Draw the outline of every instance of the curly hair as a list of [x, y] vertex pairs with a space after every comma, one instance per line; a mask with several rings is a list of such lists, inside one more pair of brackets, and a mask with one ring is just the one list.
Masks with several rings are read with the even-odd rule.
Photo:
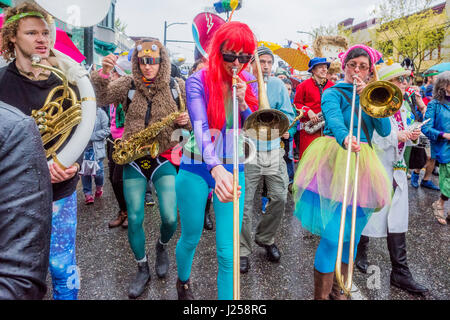
[[36, 5], [31, 3], [26, 2], [16, 7], [9, 8], [5, 11], [4, 22], [3, 26], [1, 30], [1, 34], [0, 53], [7, 62], [12, 61], [15, 57], [15, 48], [14, 44], [11, 40], [17, 33], [19, 26], [20, 19], [10, 23], [6, 25], [6, 21], [12, 17], [18, 14], [29, 12], [37, 12], [42, 14], [45, 18], [45, 20], [49, 25], [53, 23], [52, 17], [45, 11]]
[[446, 71], [438, 75], [438, 76], [433, 88], [433, 99], [437, 100], [441, 103], [446, 103], [446, 90], [448, 85], [449, 87], [450, 83], [450, 71]]

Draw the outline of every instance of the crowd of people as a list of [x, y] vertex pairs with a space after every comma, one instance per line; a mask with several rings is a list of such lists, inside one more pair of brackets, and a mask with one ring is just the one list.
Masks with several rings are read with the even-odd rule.
[[[341, 269], [345, 280], [349, 263], [350, 231], [352, 191], [347, 200], [343, 191], [347, 153], [351, 151], [352, 162], [358, 154], [360, 167], [350, 166], [350, 188], [358, 180], [354, 258], [358, 269], [367, 273], [367, 251], [370, 237], [386, 237], [392, 267], [390, 284], [412, 293], [423, 294], [429, 290], [414, 279], [407, 262], [406, 235], [408, 228], [408, 187], [425, 187], [441, 193], [432, 205], [437, 223], [447, 225], [450, 217], [444, 206], [450, 195], [450, 72], [428, 71], [422, 88], [414, 86], [414, 72], [383, 58], [380, 52], [363, 44], [354, 45], [339, 55], [343, 75], [330, 74], [330, 63], [325, 57], [315, 57], [309, 61], [309, 78], [294, 86], [288, 70], [274, 70], [275, 56], [269, 48], [257, 45], [254, 33], [244, 22], [227, 22], [214, 33], [208, 49], [208, 57], [197, 61], [187, 79], [175, 77], [167, 49], [159, 40], [151, 38], [138, 40], [130, 57], [131, 75], [124, 73], [116, 55], [105, 56], [100, 70], [91, 70], [90, 77], [97, 101], [97, 117], [89, 143], [77, 161], [66, 169], [55, 162], [48, 166], [38, 129], [30, 116], [44, 105], [48, 94], [63, 82], [51, 72], [32, 65], [32, 56], [38, 54], [45, 65], [58, 67], [61, 62], [52, 50], [51, 15], [31, 3], [7, 9], [1, 33], [1, 54], [9, 64], [0, 70], [0, 214], [0, 299], [42, 299], [47, 291], [46, 274], [50, 270], [54, 300], [77, 300], [79, 287], [69, 284], [80, 281], [76, 266], [77, 186], [80, 179], [86, 206], [103, 196], [106, 163], [118, 208], [117, 217], [109, 222], [109, 228], [127, 228], [128, 241], [136, 263], [136, 274], [129, 284], [128, 297], [134, 299], [142, 295], [151, 278], [146, 243], [149, 238], [155, 243], [155, 270], [159, 278], [166, 277], [169, 267], [168, 242], [176, 241], [177, 292], [179, 300], [193, 300], [195, 296], [190, 280], [193, 261], [204, 228], [213, 230], [210, 212], [214, 213], [218, 271], [217, 276], [218, 300], [233, 299], [233, 174], [239, 174], [240, 273], [249, 273], [253, 243], [265, 249], [268, 264], [280, 262], [282, 252], [276, 243], [289, 192], [295, 201], [294, 214], [306, 230], [320, 237], [314, 261], [314, 299], [348, 299], [335, 277], [341, 211], [347, 213]], [[270, 139], [249, 138], [255, 147], [253, 159], [247, 163], [243, 149], [239, 151], [238, 173], [233, 172], [233, 129], [242, 130], [247, 118], [259, 109], [261, 87], [265, 92], [271, 109], [284, 114], [291, 128]], [[389, 82], [399, 88], [404, 99], [394, 114], [377, 119], [362, 111], [361, 129], [352, 108], [359, 110], [361, 94], [373, 78]], [[122, 165], [114, 161], [114, 140], [126, 142], [158, 130], [140, 149], [151, 151]], [[143, 227], [146, 204], [154, 204], [150, 190], [157, 199], [161, 222], [159, 235], [146, 235]], [[262, 181], [262, 213], [253, 235], [254, 202]], [[239, 112], [239, 129], [233, 126], [233, 103]], [[259, 64], [265, 85], [257, 87]], [[430, 177], [438, 170], [439, 186], [434, 185]], [[180, 221], [181, 238], [173, 239]], [[426, 173], [419, 185], [419, 174], [423, 168]], [[239, 146], [245, 142], [244, 135], [239, 135]]]

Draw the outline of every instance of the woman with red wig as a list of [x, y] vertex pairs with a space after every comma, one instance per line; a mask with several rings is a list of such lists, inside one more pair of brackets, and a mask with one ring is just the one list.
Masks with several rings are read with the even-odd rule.
[[[240, 128], [248, 116], [257, 108], [256, 87], [247, 86], [246, 82], [255, 78], [244, 70], [251, 59], [257, 45], [253, 33], [247, 25], [239, 22], [230, 22], [221, 26], [214, 34], [208, 52], [209, 60], [206, 68], [194, 74], [186, 81], [187, 107], [194, 130], [190, 138], [184, 147], [184, 152], [176, 182], [177, 201], [180, 213], [181, 235], [176, 248], [176, 255], [178, 274], [177, 286], [178, 300], [194, 300], [189, 280], [196, 247], [202, 234], [205, 208], [210, 187], [214, 189], [213, 203], [216, 220], [216, 238], [218, 265], [217, 286], [218, 284], [218, 299], [232, 299], [233, 291], [233, 168], [232, 160], [233, 156], [233, 110], [232, 91], [233, 69], [237, 69], [237, 97], [240, 115]], [[239, 177], [240, 185], [238, 189], [240, 198], [244, 198], [245, 183], [243, 163], [239, 163]], [[240, 224], [242, 221], [244, 201], [240, 201]]]

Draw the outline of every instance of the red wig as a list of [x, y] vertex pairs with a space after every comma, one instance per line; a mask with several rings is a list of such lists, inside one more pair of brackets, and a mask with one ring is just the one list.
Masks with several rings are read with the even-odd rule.
[[[225, 120], [224, 93], [230, 92], [232, 84], [232, 78], [227, 72], [224, 67], [224, 63], [221, 51], [228, 50], [238, 52], [242, 49], [245, 54], [253, 55], [257, 46], [256, 40], [254, 34], [246, 24], [235, 21], [223, 24], [215, 33], [210, 43], [208, 50], [209, 59], [206, 74], [206, 82], [209, 92], [209, 97], [207, 113], [210, 128], [222, 130]], [[248, 106], [253, 110], [257, 110], [258, 101], [256, 97], [253, 93], [249, 84], [246, 91], [245, 100]], [[247, 67], [248, 63], [246, 63], [238, 74], [240, 78], [245, 81], [249, 80], [242, 75], [242, 71]]]

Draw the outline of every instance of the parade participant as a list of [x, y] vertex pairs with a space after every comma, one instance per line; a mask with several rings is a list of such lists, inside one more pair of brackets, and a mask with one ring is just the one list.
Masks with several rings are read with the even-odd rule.
[[433, 98], [433, 87], [439, 73], [437, 70], [429, 69], [424, 74], [424, 78], [425, 76], [428, 80], [427, 84], [424, 90], [424, 95], [423, 100], [426, 106]]
[[[116, 164], [112, 159], [113, 147], [112, 141], [122, 138], [124, 129], [125, 113], [123, 109], [123, 105], [126, 101], [122, 103], [114, 104], [109, 104], [108, 114], [110, 119], [110, 139], [107, 144], [107, 151], [109, 171], [109, 179], [111, 183], [115, 197], [119, 206], [119, 211], [116, 218], [111, 220], [108, 224], [108, 228], [115, 228], [121, 226], [124, 228], [128, 227], [127, 211], [123, 188], [123, 165]], [[123, 68], [115, 66], [111, 74], [111, 80], [114, 81], [127, 74], [121, 69]]]
[[42, 143], [34, 143], [41, 139], [34, 120], [26, 116], [17, 109], [0, 101], [0, 180], [2, 184], [0, 192], [0, 300], [34, 300], [43, 298], [47, 290], [46, 277], [48, 272], [51, 228], [52, 198], [52, 189], [49, 171]]
[[[418, 143], [418, 139], [421, 133], [420, 129], [412, 130], [408, 128], [412, 123], [410, 121], [411, 117], [407, 108], [407, 103], [404, 99], [402, 107], [397, 113], [389, 118], [391, 125], [391, 132], [387, 137], [382, 137], [375, 132], [373, 136], [373, 141], [377, 154], [383, 165], [393, 186], [394, 192], [391, 203], [372, 216], [364, 229], [357, 249], [356, 266], [365, 273], [368, 267], [367, 256], [367, 248], [370, 237], [386, 237], [392, 266], [390, 281], [392, 285], [413, 293], [424, 293], [429, 290], [417, 283], [413, 278], [407, 263], [406, 240], [406, 233], [408, 229], [408, 218], [409, 214], [408, 195], [407, 168], [404, 158], [404, 154], [406, 146]], [[406, 76], [410, 75], [410, 71], [406, 70], [398, 63], [383, 65], [379, 71], [379, 79], [391, 82], [402, 90], [404, 95], [408, 85]]]
[[[422, 147], [412, 146], [414, 147], [407, 147], [405, 153], [405, 157], [409, 159], [408, 164], [410, 169], [412, 169], [411, 176], [411, 186], [415, 188], [419, 188], [419, 179], [421, 168], [425, 169], [425, 174], [420, 184], [421, 187], [439, 191], [439, 187], [434, 184], [431, 179], [436, 163], [435, 159], [431, 158], [430, 146]], [[426, 109], [426, 104], [421, 97], [418, 87], [412, 85], [413, 74], [411, 73], [404, 76], [404, 77], [409, 84], [404, 96], [405, 100], [409, 103], [406, 106], [414, 115], [415, 120], [422, 122]], [[431, 83], [434, 83], [435, 76], [431, 76]], [[428, 92], [432, 91], [433, 86], [428, 87]]]
[[[203, 230], [205, 206], [210, 188], [214, 188], [213, 203], [216, 225], [216, 241], [218, 265], [217, 285], [219, 299], [233, 299], [233, 167], [232, 161], [233, 153], [233, 134], [230, 130], [233, 124], [232, 118], [232, 91], [233, 69], [237, 68], [237, 97], [240, 113], [240, 126], [256, 107], [258, 102], [251, 85], [247, 86], [245, 81], [255, 79], [251, 75], [243, 71], [251, 59], [256, 47], [256, 40], [248, 25], [238, 22], [229, 22], [222, 25], [214, 34], [209, 47], [208, 67], [192, 75], [186, 82], [187, 104], [189, 114], [194, 130], [189, 141], [185, 145], [180, 170], [176, 179], [177, 200], [180, 212], [181, 234], [176, 250], [178, 277], [176, 286], [179, 300], [190, 300], [194, 299], [190, 282], [191, 270], [194, 254]], [[245, 192], [245, 181], [243, 164], [239, 164], [239, 215], [242, 220]]]
[[[321, 111], [321, 99], [324, 91], [333, 86], [333, 82], [327, 80], [327, 71], [330, 65], [330, 63], [324, 58], [317, 57], [310, 60], [308, 72], [312, 73], [312, 77], [309, 79], [302, 82], [297, 88], [294, 100], [294, 104], [298, 110], [302, 110], [305, 115], [300, 121], [304, 124], [310, 120], [314, 125], [321, 121], [318, 116]], [[299, 145], [299, 159], [301, 159], [302, 155], [307, 148], [314, 140], [322, 135], [322, 129], [319, 130], [312, 134], [308, 133], [303, 128], [300, 130]]]
[[80, 172], [83, 188], [83, 192], [85, 196], [85, 204], [89, 205], [94, 203], [94, 198], [92, 192], [92, 176], [96, 186], [96, 190], [94, 195], [96, 199], [102, 197], [103, 193], [104, 177], [104, 172], [103, 161], [106, 156], [105, 143], [105, 139], [109, 136], [110, 131], [107, 114], [101, 108], [97, 108], [96, 119], [93, 132], [90, 141], [87, 146], [84, 153], [84, 158]]
[[[156, 242], [156, 260], [155, 265], [156, 273], [159, 278], [165, 277], [168, 271], [169, 261], [167, 250], [168, 243], [177, 229], [177, 204], [175, 192], [175, 178], [177, 174], [176, 168], [172, 163], [172, 154], [171, 149], [178, 143], [171, 138], [174, 129], [189, 126], [188, 112], [184, 112], [175, 119], [175, 123], [170, 123], [156, 136], [160, 152], [156, 158], [146, 156], [125, 165], [123, 169], [123, 185], [128, 215], [128, 237], [130, 245], [137, 263], [138, 270], [135, 278], [131, 281], [128, 294], [130, 298], [137, 298], [142, 294], [151, 277], [145, 247], [145, 235], [143, 225], [145, 209], [145, 196], [148, 180], [151, 179], [157, 191], [161, 219], [160, 236]], [[179, 110], [180, 103], [184, 103], [184, 86], [184, 80], [171, 78], [171, 65], [167, 49], [156, 39], [144, 39], [137, 42], [132, 57], [132, 74], [113, 81], [108, 80], [110, 73], [114, 66], [117, 59], [116, 55], [110, 55], [104, 58], [102, 63], [103, 67], [99, 72], [94, 71], [91, 75], [98, 99], [101, 105], [126, 102], [123, 106], [125, 113], [123, 140], [126, 141], [136, 134], [158, 122], [165, 117]], [[179, 94], [177, 88], [182, 90]]]
[[[295, 214], [307, 230], [322, 237], [316, 252], [314, 267], [314, 299], [341, 299], [345, 298], [334, 278], [334, 273], [338, 247], [339, 228], [344, 190], [345, 171], [347, 154], [347, 148], [360, 153], [359, 182], [355, 237], [355, 244], [359, 242], [359, 237], [371, 214], [376, 208], [380, 208], [390, 203], [391, 185], [385, 170], [371, 146], [370, 142], [375, 129], [382, 137], [390, 134], [390, 121], [386, 118], [377, 119], [371, 117], [361, 110], [364, 123], [361, 133], [361, 142], [359, 146], [356, 140], [358, 121], [356, 111], [354, 116], [353, 141], [349, 141], [349, 128], [354, 80], [356, 80], [356, 89], [355, 106], [359, 106], [360, 95], [376, 62], [382, 57], [379, 52], [365, 45], [355, 45], [340, 56], [345, 74], [344, 81], [325, 91], [322, 100], [322, 110], [325, 120], [324, 137], [317, 138], [305, 152], [298, 166], [294, 182]], [[348, 268], [352, 195], [347, 205], [342, 264], [342, 273], [346, 279]], [[350, 176], [354, 178], [355, 166], [350, 168]], [[353, 190], [353, 182], [349, 182], [349, 190]]]
[[[289, 180], [286, 164], [284, 160], [284, 151], [281, 147], [281, 140], [277, 139], [266, 141], [259, 140], [255, 142], [257, 148], [255, 160], [245, 165], [245, 202], [240, 243], [240, 272], [245, 273], [249, 271], [249, 256], [252, 251], [252, 222], [255, 194], [262, 177], [266, 186], [268, 203], [264, 213], [258, 223], [254, 238], [255, 243], [266, 250], [266, 258], [272, 262], [279, 262], [281, 254], [275, 242], [275, 236], [279, 228], [285, 209]], [[290, 123], [294, 120], [295, 116], [288, 91], [280, 78], [270, 76], [274, 60], [273, 53], [269, 48], [262, 46], [257, 49], [263, 75], [267, 78], [267, 97], [271, 108], [283, 112], [287, 117]], [[252, 61], [253, 76], [257, 76], [256, 62]], [[282, 138], [289, 139], [289, 132], [284, 132]]]
[[431, 157], [435, 159], [440, 163], [439, 170], [439, 183], [441, 194], [440, 198], [432, 204], [434, 214], [438, 222], [445, 226], [450, 219], [449, 213], [447, 211], [447, 219], [445, 219], [444, 206], [445, 202], [449, 200], [450, 194], [450, 106], [450, 71], [446, 71], [439, 75], [434, 83], [433, 94], [433, 100], [428, 104], [425, 116], [425, 120], [432, 119], [422, 128], [422, 132], [431, 140]]
[[[41, 109], [44, 105], [46, 99], [53, 88], [62, 85], [62, 81], [51, 72], [38, 68], [32, 67], [31, 57], [38, 54], [41, 58], [41, 64], [49, 66], [58, 66], [60, 58], [56, 58], [51, 50], [55, 41], [51, 36], [50, 26], [52, 19], [47, 13], [33, 4], [26, 2], [18, 6], [7, 9], [5, 13], [5, 21], [1, 33], [2, 43], [1, 52], [6, 61], [14, 60], [7, 66], [0, 70], [0, 99], [16, 107], [27, 115], [31, 115], [32, 111]], [[74, 165], [64, 170], [54, 163], [49, 167], [53, 191], [53, 203], [52, 226], [50, 253], [49, 261], [53, 287], [53, 299], [58, 300], [70, 300], [77, 299], [79, 284], [79, 277], [76, 262], [75, 246], [77, 222], [77, 198], [76, 187], [79, 180], [78, 172], [82, 161], [82, 156]], [[64, 108], [69, 107], [64, 104]]]
[[[289, 131], [289, 138], [281, 138], [284, 145], [285, 152], [284, 159], [286, 163], [289, 180], [288, 190], [292, 193], [292, 185], [295, 172], [294, 165], [294, 158], [293, 154], [294, 146], [294, 137], [297, 132], [297, 128], [299, 123], [297, 120], [297, 124], [293, 126]], [[293, 104], [293, 99], [294, 95], [292, 89], [292, 84], [291, 80], [287, 79], [282, 80], [285, 85], [289, 95], [292, 106], [294, 108], [296, 107]], [[294, 109], [294, 113], [296, 110]]]

